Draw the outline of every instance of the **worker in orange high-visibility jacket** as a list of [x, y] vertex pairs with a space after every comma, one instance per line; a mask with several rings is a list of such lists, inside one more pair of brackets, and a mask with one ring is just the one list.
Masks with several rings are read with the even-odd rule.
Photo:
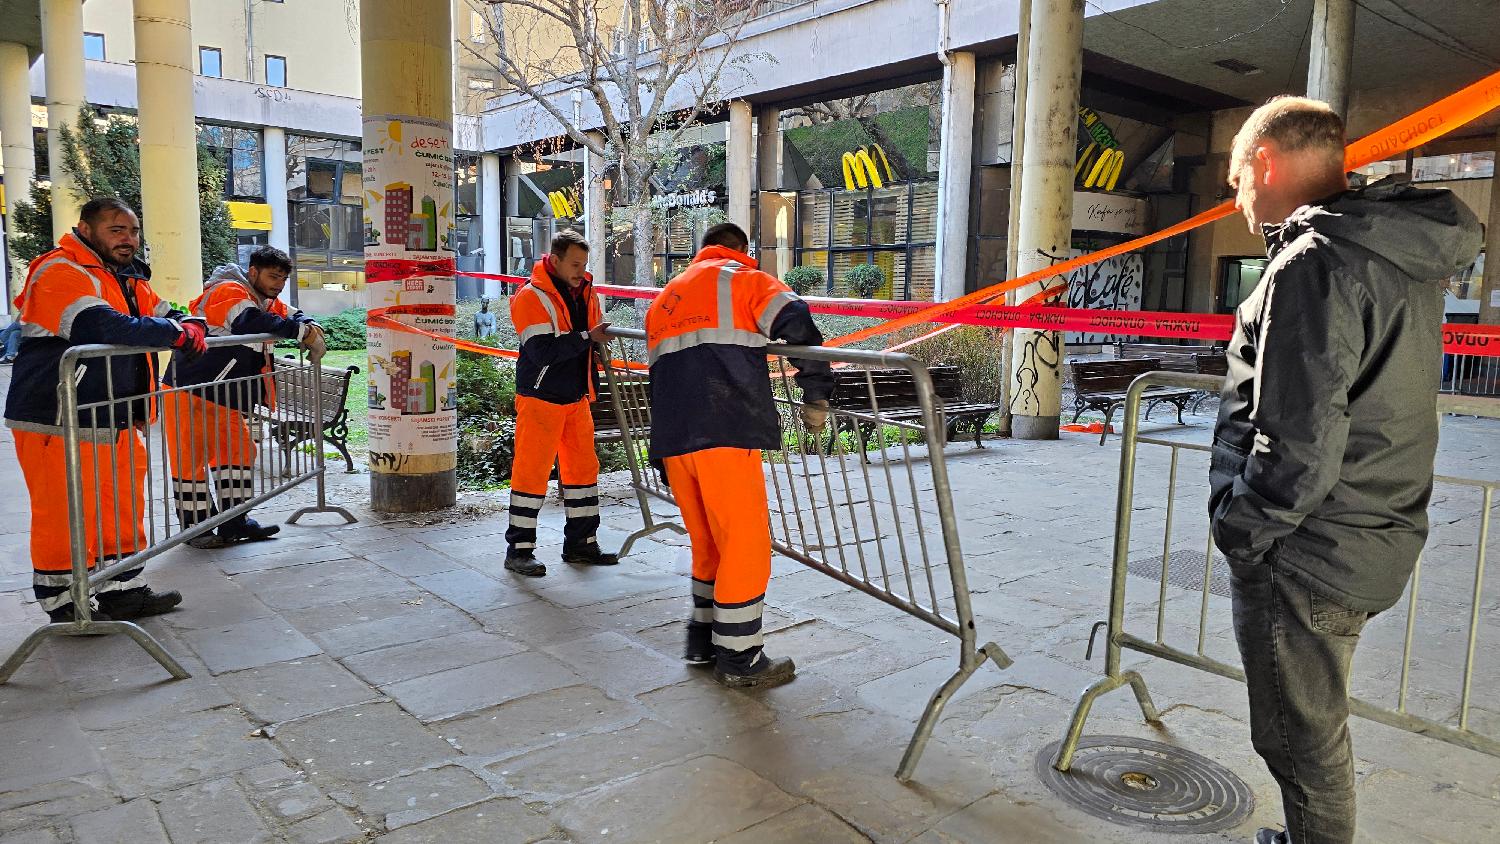
[[[770, 573], [771, 537], [761, 450], [781, 448], [780, 418], [773, 400], [765, 350], [769, 340], [816, 346], [823, 341], [806, 304], [780, 281], [755, 267], [744, 231], [730, 222], [709, 228], [691, 265], [658, 294], [646, 316], [652, 415], [650, 457], [662, 464], [692, 542], [693, 615], [688, 624], [685, 662], [715, 666], [714, 679], [731, 687], [768, 687], [792, 680], [796, 669], [791, 658], [769, 658], [762, 651], [762, 613]], [[811, 432], [823, 429], [833, 382], [827, 362], [794, 359], [803, 400], [802, 417]]]
[[535, 265], [530, 281], [511, 298], [510, 315], [520, 343], [516, 374], [516, 420], [505, 569], [517, 574], [536, 577], [546, 575], [545, 565], [535, 559], [538, 517], [554, 462], [558, 470], [565, 517], [563, 561], [587, 565], [615, 565], [618, 556], [600, 550], [596, 535], [600, 520], [597, 482], [599, 469], [590, 405], [596, 394], [598, 344], [605, 342], [607, 328], [586, 267], [588, 243], [580, 233], [570, 229], [559, 232], [552, 241], [550, 253]]
[[[112, 197], [91, 200], [83, 206], [78, 225], [51, 250], [32, 260], [24, 287], [15, 300], [23, 336], [4, 411], [30, 497], [31, 520], [30, 545], [36, 599], [54, 622], [75, 621], [64, 427], [59, 371], [63, 355], [72, 346], [92, 344], [170, 348], [187, 359], [204, 353], [205, 325], [175, 310], [150, 288], [150, 267], [136, 257], [141, 243], [138, 215], [122, 201]], [[152, 392], [158, 388], [155, 354], [87, 358], [76, 369], [79, 438], [85, 553], [90, 568], [147, 548], [144, 496], [148, 455], [140, 430], [157, 414]], [[93, 588], [99, 604], [94, 619], [131, 619], [168, 612], [182, 601], [179, 592], [154, 593], [136, 566]]]
[[[255, 343], [215, 346], [194, 362], [174, 364], [163, 379], [171, 386], [191, 388], [166, 395], [164, 412], [174, 495], [179, 524], [185, 530], [254, 498], [254, 463], [256, 451], [247, 416], [258, 406], [274, 409], [276, 399], [272, 371], [272, 345]], [[269, 334], [301, 342], [315, 366], [327, 350], [321, 327], [300, 311], [293, 312], [278, 298], [293, 268], [288, 254], [272, 246], [261, 246], [250, 255], [248, 273], [233, 263], [218, 266], [205, 283], [204, 292], [188, 306], [193, 314], [206, 320], [209, 336]], [[277, 525], [262, 526], [245, 512], [187, 542], [196, 548], [217, 548], [240, 542], [270, 540], [280, 531]]]

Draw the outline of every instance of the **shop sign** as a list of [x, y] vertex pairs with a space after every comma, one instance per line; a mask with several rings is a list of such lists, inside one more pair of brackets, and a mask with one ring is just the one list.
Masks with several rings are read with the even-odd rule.
[[651, 203], [653, 208], [664, 210], [679, 208], [708, 207], [716, 205], [718, 198], [718, 192], [714, 190], [702, 189], [698, 190], [659, 195], [652, 198]]
[[1073, 198], [1073, 214], [1071, 227], [1073, 231], [1100, 232], [1138, 235], [1146, 233], [1147, 208], [1144, 200], [1131, 197], [1082, 191], [1075, 191]]

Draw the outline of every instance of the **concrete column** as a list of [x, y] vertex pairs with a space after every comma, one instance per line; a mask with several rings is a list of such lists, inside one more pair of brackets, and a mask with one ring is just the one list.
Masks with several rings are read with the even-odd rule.
[[[1028, 85], [1025, 120], [1025, 164], [1021, 177], [1024, 202], [1017, 231], [1017, 274], [1031, 273], [1066, 259], [1071, 246], [1071, 226], [1077, 116], [1080, 89], [1084, 0], [1035, 0], [1033, 7], [1027, 63]], [[1064, 350], [1061, 331], [1015, 330], [1011, 365], [1013, 437], [1024, 439], [1057, 439], [1060, 410], [1061, 372]], [[1016, 290], [1016, 301], [1023, 301], [1043, 289], [1039, 283]]]
[[190, 0], [134, 0], [135, 62], [137, 92], [144, 237], [151, 248], [152, 285], [158, 294], [171, 301], [189, 303], [202, 289], [201, 240], [193, 94], [193, 49]]
[[[60, 131], [63, 126], [73, 127], [80, 111], [85, 108], [82, 0], [42, 0], [41, 9], [45, 71], [45, 101], [48, 118], [48, 154], [52, 199], [53, 239], [59, 239], [74, 227], [83, 203], [76, 195], [76, 180], [65, 171]], [[28, 84], [20, 90], [30, 90]]]
[[[1016, 63], [1014, 69], [1014, 83], [1009, 197], [1007, 213], [1006, 277], [1015, 277], [1018, 260], [1018, 242], [1020, 211], [1023, 206], [1021, 177], [1025, 146], [1025, 123], [1028, 83], [1028, 69], [1032, 0], [1020, 0], [1019, 12]], [[1005, 331], [1001, 337], [1000, 359], [1007, 375], [1002, 378], [1000, 399], [1002, 407], [998, 420], [998, 433], [1005, 438], [1013, 435], [1011, 408], [1015, 387], [1013, 364], [1015, 331]], [[1013, 305], [1015, 300], [1013, 292], [1005, 294], [1004, 304]]]
[[754, 188], [759, 191], [778, 191], [782, 189], [783, 150], [780, 129], [781, 110], [776, 108], [763, 107], [756, 113], [757, 127], [757, 183]]
[[934, 288], [935, 301], [946, 301], [962, 296], [965, 291], [969, 229], [970, 190], [973, 164], [973, 142], [976, 76], [974, 54], [970, 52], [953, 52], [948, 54], [943, 73], [937, 220], [939, 228], [936, 246], [936, 264], [938, 276]]
[[[362, 0], [360, 12], [364, 170], [368, 184], [381, 194], [381, 201], [370, 205], [371, 224], [381, 235], [365, 249], [367, 273], [377, 267], [389, 268], [396, 279], [366, 284], [370, 307], [425, 306], [452, 314], [457, 300], [453, 270], [423, 269], [417, 277], [405, 278], [401, 274], [416, 271], [413, 262], [436, 264], [453, 255], [439, 247], [453, 222], [453, 108], [452, 15], [416, 13], [408, 0]], [[370, 380], [373, 387], [389, 394], [382, 409], [370, 409], [371, 507], [380, 512], [420, 512], [450, 507], [456, 502], [456, 413], [447, 398], [454, 385], [455, 347], [421, 335], [385, 328], [369, 329]], [[456, 332], [453, 318], [421, 317], [423, 329], [450, 336]], [[403, 321], [420, 319], [413, 316], [396, 316]]]
[[751, 206], [754, 142], [751, 105], [747, 102], [737, 100], [729, 102], [729, 124], [726, 154], [726, 162], [729, 221], [741, 226], [747, 233], [753, 229], [750, 213]]
[[[287, 253], [291, 253], [289, 210], [287, 190], [286, 140], [284, 130], [280, 127], [265, 126], [262, 131], [262, 171], [265, 200], [269, 208], [272, 226], [268, 236], [268, 244]], [[291, 305], [295, 284], [295, 279], [285, 286], [279, 298]]]
[[[597, 283], [606, 282], [607, 250], [609, 233], [608, 206], [608, 196], [602, 185], [605, 167], [604, 157], [584, 148], [584, 210], [587, 217], [586, 234], [589, 245], [588, 271]], [[602, 144], [603, 136], [596, 132], [589, 132], [588, 137]]]
[[499, 154], [486, 153], [481, 156], [481, 241], [484, 251], [483, 272], [497, 274], [504, 272], [503, 258], [505, 226], [505, 209], [502, 204], [503, 176]]
[[[1500, 325], [1500, 167], [1497, 167], [1491, 181], [1491, 202], [1486, 226], [1485, 265], [1480, 294], [1481, 298], [1479, 320], [1481, 324]], [[1500, 159], [1500, 132], [1496, 133], [1495, 146], [1498, 161]]]
[[1349, 99], [1349, 86], [1353, 56], [1355, 9], [1354, 0], [1315, 0], [1310, 33], [1310, 56], [1307, 86], [1307, 96], [1328, 102], [1335, 112], [1346, 119]]
[[[10, 42], [0, 42], [0, 163], [4, 167], [7, 205], [12, 214], [17, 203], [27, 198], [34, 173], [34, 153], [32, 136], [28, 72], [29, 56], [26, 46]], [[7, 306], [15, 297], [25, 278], [18, 265], [11, 268], [11, 284], [6, 299]], [[9, 227], [0, 239], [0, 256], [7, 255], [3, 241], [11, 232]], [[0, 257], [0, 277], [4, 276], [8, 258]]]

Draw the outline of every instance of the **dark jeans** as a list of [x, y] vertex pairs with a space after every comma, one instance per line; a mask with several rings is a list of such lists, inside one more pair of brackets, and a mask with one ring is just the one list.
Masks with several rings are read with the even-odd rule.
[[1247, 679], [1253, 745], [1281, 787], [1287, 826], [1293, 844], [1350, 844], [1355, 830], [1355, 784], [1352, 749], [1348, 728], [1347, 686], [1355, 647], [1369, 613], [1352, 610], [1307, 589], [1271, 559], [1263, 564], [1231, 564], [1234, 625]]

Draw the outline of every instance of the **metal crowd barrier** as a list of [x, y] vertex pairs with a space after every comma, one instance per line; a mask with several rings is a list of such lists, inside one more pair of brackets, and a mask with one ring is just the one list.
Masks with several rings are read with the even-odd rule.
[[[1217, 390], [1221, 377], [1153, 371], [1136, 379], [1128, 390], [1121, 450], [1109, 617], [1094, 628], [1107, 627], [1104, 676], [1082, 692], [1067, 733], [1052, 765], [1059, 771], [1068, 771], [1094, 700], [1106, 693], [1129, 684], [1147, 721], [1157, 723], [1160, 717], [1139, 672], [1121, 667], [1122, 652], [1127, 649], [1244, 683], [1242, 667], [1207, 655], [1210, 597], [1216, 567], [1211, 536], [1203, 562], [1194, 645], [1189, 649], [1168, 643], [1168, 594], [1179, 461], [1182, 452], [1210, 452], [1209, 445], [1141, 436], [1138, 411], [1144, 389], [1156, 385]], [[1478, 492], [1477, 549], [1472, 571], [1432, 560], [1430, 538], [1424, 582], [1424, 558], [1418, 559], [1406, 596], [1399, 665], [1369, 666], [1375, 645], [1367, 645], [1356, 658], [1353, 684], [1364, 685], [1381, 669], [1397, 678], [1395, 689], [1381, 702], [1350, 694], [1350, 712], [1366, 719], [1499, 757], [1500, 735], [1477, 730], [1471, 719], [1479, 642], [1500, 636], [1500, 618], [1493, 613], [1494, 594], [1485, 602], [1484, 581], [1491, 512], [1500, 480], [1437, 475], [1434, 502], [1454, 487]], [[1132, 522], [1136, 510], [1135, 489], [1138, 446], [1143, 444], [1170, 449], [1159, 584], [1155, 596], [1155, 632], [1150, 639], [1126, 631], [1126, 593]], [[1425, 587], [1452, 610], [1462, 605], [1465, 640], [1461, 666], [1443, 664], [1451, 655], [1455, 641], [1417, 636], [1419, 601]], [[1440, 395], [1436, 412], [1500, 419], [1500, 400]], [[1450, 684], [1424, 683], [1414, 696], [1413, 681], [1419, 672], [1428, 681], [1445, 669], [1454, 670], [1458, 676], [1439, 678]], [[1412, 708], [1445, 710], [1441, 717], [1413, 713]], [[1368, 640], [1379, 631], [1368, 625], [1361, 637]], [[1486, 690], [1486, 701], [1500, 683], [1498, 676]]]
[[[945, 428], [943, 413], [926, 368], [911, 356], [880, 352], [771, 344], [767, 353], [783, 427], [783, 450], [765, 452], [774, 551], [882, 601], [959, 639], [959, 664], [954, 674], [932, 693], [898, 769], [898, 780], [909, 780], [946, 703], [987, 659], [1006, 669], [1012, 661], [996, 643], [979, 643], [944, 456]], [[652, 499], [676, 506], [670, 490], [645, 460], [650, 428], [649, 382], [644, 367], [644, 332], [612, 328], [611, 363], [605, 368], [608, 391], [616, 413], [645, 527], [631, 536], [620, 553], [641, 537], [663, 529], [684, 533], [682, 526], [659, 519], [651, 510]], [[898, 368], [912, 374], [920, 407], [920, 419], [886, 414], [880, 407], [873, 379], [866, 377], [870, 408], [856, 411], [834, 409], [822, 432], [809, 432], [803, 424], [787, 358], [818, 360], [867, 368]], [[852, 433], [858, 426], [867, 430], [865, 455], [849, 453], [861, 439]], [[821, 437], [838, 438], [831, 448], [820, 448]]]
[[[149, 559], [204, 534], [307, 481], [316, 482], [316, 504], [293, 513], [290, 524], [311, 513], [336, 512], [350, 524], [357, 519], [344, 508], [327, 504], [322, 424], [317, 412], [323, 405], [321, 368], [299, 356], [295, 365], [286, 360], [270, 374], [256, 373], [180, 389], [162, 385], [149, 393], [80, 404], [77, 387], [90, 366], [104, 368], [108, 395], [117, 393], [111, 358], [160, 353], [168, 349], [95, 344], [75, 346], [65, 351], [59, 366], [59, 391], [65, 456], [72, 599], [76, 621], [46, 624], [31, 633], [0, 667], [0, 683], [6, 682], [46, 637], [124, 634], [137, 643], [178, 680], [191, 676], [151, 635], [135, 622], [94, 619], [90, 600], [118, 576], [142, 568]], [[278, 466], [277, 449], [265, 448], [257, 429], [262, 425], [286, 428], [311, 426], [313, 443], [284, 456], [285, 467]], [[217, 455], [232, 454], [237, 468], [207, 473], [190, 485], [176, 483], [169, 452], [176, 447], [181, 471], [192, 461], [201, 467]], [[240, 407], [249, 407], [252, 384], [274, 390], [275, 405], [247, 415], [223, 406], [236, 397]], [[282, 338], [263, 334], [208, 338], [208, 347], [275, 342]], [[208, 504], [202, 519], [184, 527], [180, 511], [186, 503]], [[222, 508], [225, 489], [235, 505]], [[95, 459], [82, 458], [85, 444]], [[111, 460], [98, 456], [106, 448]], [[116, 547], [105, 548], [110, 536]]]
[[1443, 380], [1441, 392], [1448, 394], [1491, 397], [1500, 397], [1500, 356], [1488, 356], [1445, 354], [1443, 360]]

